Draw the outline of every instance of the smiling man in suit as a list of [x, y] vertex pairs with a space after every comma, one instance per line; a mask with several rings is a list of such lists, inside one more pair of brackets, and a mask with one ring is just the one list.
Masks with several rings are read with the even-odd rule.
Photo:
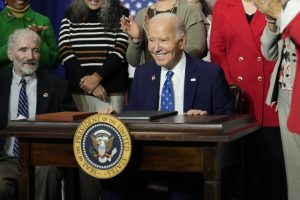
[[[190, 56], [185, 53], [183, 49], [186, 43], [186, 32], [185, 27], [181, 19], [173, 13], [162, 13], [151, 18], [147, 26], [148, 49], [154, 59], [136, 68], [135, 75], [131, 87], [128, 104], [125, 110], [156, 110], [171, 111], [176, 110], [179, 114], [186, 113], [190, 115], [217, 114], [231, 114], [233, 111], [232, 101], [228, 85], [227, 85], [224, 74], [221, 68], [212, 64]], [[179, 174], [164, 174], [165, 179], [169, 185], [169, 199], [174, 200], [184, 200], [199, 199], [201, 192], [198, 188], [192, 187], [198, 185], [193, 183], [198, 181], [199, 179], [187, 175], [183, 176]], [[133, 199], [133, 197], [138, 190], [137, 187], [142, 187], [142, 180], [141, 176], [134, 173], [129, 177], [139, 179], [133, 182], [139, 183], [136, 187], [131, 185], [126, 184], [126, 177], [124, 181], [121, 176], [113, 180], [106, 180], [102, 182], [102, 196], [104, 200], [114, 199], [116, 200]], [[142, 192], [144, 196], [136, 199], [154, 199], [151, 195], [147, 196]], [[155, 176], [160, 180], [162, 174], [154, 174], [151, 179]], [[113, 110], [101, 110], [100, 113], [109, 113]], [[129, 192], [133, 187], [135, 191]], [[119, 187], [120, 183], [124, 183], [121, 187]]]
[[[34, 118], [38, 114], [53, 112], [57, 112], [61, 110], [67, 93], [67, 83], [63, 80], [45, 72], [37, 70], [40, 57], [40, 48], [41, 40], [37, 33], [27, 29], [18, 29], [9, 36], [7, 52], [9, 58], [13, 64], [13, 68], [6, 68], [0, 71], [0, 83], [1, 87], [0, 94], [0, 129], [6, 125], [8, 120], [15, 120], [29, 118]], [[0, 200], [7, 200], [18, 199], [18, 178], [19, 174], [18, 167], [18, 157], [17, 139], [13, 137], [6, 137], [4, 144], [0, 145]], [[59, 199], [59, 190], [57, 186], [58, 181], [57, 178], [59, 174], [56, 168], [52, 167], [35, 167], [35, 173], [36, 177], [35, 182], [35, 200], [54, 200]]]
[[148, 28], [148, 48], [154, 60], [137, 67], [130, 92], [129, 100], [127, 110], [161, 110], [162, 104], [162, 98], [163, 86], [166, 79], [166, 75], [170, 70], [173, 75], [171, 81], [173, 86], [174, 100], [174, 108], [178, 113], [197, 114], [228, 114], [232, 113], [232, 103], [228, 86], [224, 77], [222, 69], [215, 65], [190, 56], [183, 51], [186, 41], [186, 31], [183, 22], [176, 15], [168, 13], [163, 13], [154, 17], [149, 21]]

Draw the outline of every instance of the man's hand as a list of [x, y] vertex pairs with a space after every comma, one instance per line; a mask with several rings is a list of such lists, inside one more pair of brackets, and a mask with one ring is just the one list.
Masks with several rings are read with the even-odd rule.
[[194, 109], [189, 110], [186, 114], [189, 115], [207, 115], [207, 111], [198, 110]]
[[83, 77], [80, 81], [80, 88], [89, 94], [93, 94], [92, 93], [94, 90], [99, 84], [101, 80], [101, 77], [97, 75], [93, 74], [92, 75], [88, 75]]
[[93, 95], [94, 96], [105, 102], [109, 101], [108, 100], [108, 96], [107, 93], [105, 89], [102, 85], [98, 85], [93, 91], [92, 93]]

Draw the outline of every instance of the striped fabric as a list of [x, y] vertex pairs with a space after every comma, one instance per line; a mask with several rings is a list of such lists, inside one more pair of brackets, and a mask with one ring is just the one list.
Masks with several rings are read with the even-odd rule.
[[20, 80], [21, 87], [19, 95], [18, 110], [17, 116], [19, 119], [20, 115], [24, 117], [22, 118], [27, 118], [29, 117], [28, 106], [28, 100], [26, 90], [26, 81], [25, 79], [21, 79], [21, 82]]
[[[21, 119], [30, 117], [29, 116], [28, 105], [28, 99], [26, 91], [26, 81], [25, 79], [21, 79], [20, 83], [21, 85], [21, 87], [19, 95], [18, 110], [17, 117]], [[14, 144], [13, 147], [13, 154], [14, 156], [18, 156], [18, 138], [15, 138]]]
[[63, 63], [67, 62], [70, 58], [77, 58], [78, 61], [80, 61], [82, 67], [97, 66], [102, 66], [110, 54], [114, 54], [118, 56], [121, 60], [125, 60], [128, 43], [128, 36], [120, 30], [115, 32], [111, 31], [105, 31], [100, 23], [72, 23], [69, 19], [65, 18], [62, 21], [62, 22], [59, 40], [60, 59], [61, 59]]

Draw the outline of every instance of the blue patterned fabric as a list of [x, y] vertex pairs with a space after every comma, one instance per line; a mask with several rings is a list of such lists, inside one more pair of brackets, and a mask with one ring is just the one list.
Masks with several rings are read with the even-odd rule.
[[19, 95], [18, 112], [17, 117], [19, 117], [21, 115], [26, 118], [30, 117], [29, 116], [28, 109], [28, 100], [26, 92], [26, 83], [25, 79], [22, 79], [20, 82], [20, 84], [22, 84]]
[[[28, 100], [26, 92], [26, 83], [25, 79], [21, 79], [20, 83], [21, 85], [21, 87], [19, 95], [18, 110], [17, 116], [19, 119], [19, 117], [23, 118], [27, 118], [29, 117], [28, 106]], [[15, 140], [13, 148], [13, 155], [18, 156], [18, 138], [15, 138]]]
[[161, 95], [161, 111], [174, 111], [174, 94], [173, 90], [172, 77], [174, 74], [172, 71], [168, 71], [166, 75], [167, 77], [167, 78], [164, 84]]
[[141, 9], [148, 6], [153, 5], [151, 4], [155, 3], [155, 0], [120, 0], [123, 5], [127, 8], [129, 9], [130, 13], [130, 15], [135, 16], [138, 12]]

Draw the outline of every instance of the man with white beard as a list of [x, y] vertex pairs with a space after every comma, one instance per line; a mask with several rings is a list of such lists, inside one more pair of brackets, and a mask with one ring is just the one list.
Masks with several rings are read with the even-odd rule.
[[[67, 82], [48, 73], [38, 70], [38, 65], [40, 58], [40, 48], [41, 40], [38, 34], [28, 29], [20, 29], [13, 32], [8, 39], [8, 43], [7, 54], [13, 65], [13, 68], [5, 68], [0, 71], [0, 83], [1, 87], [0, 92], [0, 128], [4, 128], [9, 120], [14, 120], [30, 118], [34, 118], [38, 114], [61, 111], [67, 92]], [[8, 137], [4, 138], [0, 138], [0, 200], [13, 200], [24, 194], [18, 194], [18, 181], [19, 177], [18, 162], [18, 140], [14, 137]], [[58, 183], [59, 171], [53, 167], [45, 167], [37, 166], [35, 169], [35, 200], [55, 200], [59, 199], [59, 190]]]

